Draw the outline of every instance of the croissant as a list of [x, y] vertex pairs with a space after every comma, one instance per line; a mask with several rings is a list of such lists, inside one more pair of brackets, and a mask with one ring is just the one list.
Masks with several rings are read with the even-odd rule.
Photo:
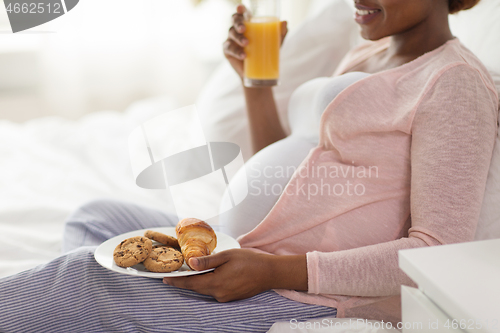
[[204, 221], [194, 218], [187, 218], [180, 220], [176, 227], [176, 233], [178, 242], [185, 261], [191, 269], [192, 268], [189, 264], [189, 259], [193, 257], [197, 257], [211, 255], [217, 244], [217, 238], [213, 229]]

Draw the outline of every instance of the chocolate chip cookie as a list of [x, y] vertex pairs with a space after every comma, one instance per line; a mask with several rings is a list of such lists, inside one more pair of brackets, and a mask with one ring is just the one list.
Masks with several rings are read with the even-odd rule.
[[150, 255], [143, 263], [146, 269], [152, 272], [163, 273], [168, 273], [179, 269], [182, 265], [184, 261], [183, 257], [181, 252], [171, 247], [156, 245], [153, 249]]
[[147, 230], [144, 235], [145, 237], [149, 238], [169, 247], [180, 248], [177, 240], [175, 237], [169, 236], [159, 232], [150, 230]]
[[130, 267], [139, 263], [143, 262], [149, 256], [152, 251], [152, 241], [148, 238], [140, 236], [136, 236], [125, 240], [120, 243], [115, 249], [113, 255], [114, 260], [117, 265], [121, 267]]

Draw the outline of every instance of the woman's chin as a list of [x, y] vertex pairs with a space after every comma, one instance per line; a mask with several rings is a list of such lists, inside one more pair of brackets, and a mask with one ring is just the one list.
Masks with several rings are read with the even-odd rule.
[[373, 41], [379, 40], [387, 36], [388, 35], [381, 34], [376, 32], [371, 29], [367, 29], [361, 28], [360, 34], [363, 39]]

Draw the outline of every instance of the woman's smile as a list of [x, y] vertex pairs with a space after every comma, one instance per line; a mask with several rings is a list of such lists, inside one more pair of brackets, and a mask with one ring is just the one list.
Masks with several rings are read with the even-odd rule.
[[355, 17], [355, 21], [359, 24], [367, 24], [380, 15], [382, 11], [380, 9], [373, 7], [362, 5], [358, 3], [357, 2], [355, 6], [356, 8]]

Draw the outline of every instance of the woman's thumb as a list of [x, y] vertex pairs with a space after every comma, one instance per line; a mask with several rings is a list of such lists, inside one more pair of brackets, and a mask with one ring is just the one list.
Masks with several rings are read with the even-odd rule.
[[211, 268], [215, 268], [225, 263], [228, 260], [225, 260], [224, 256], [219, 253], [211, 255], [200, 257], [194, 257], [189, 259], [188, 265], [193, 269], [199, 271], [206, 270]]

